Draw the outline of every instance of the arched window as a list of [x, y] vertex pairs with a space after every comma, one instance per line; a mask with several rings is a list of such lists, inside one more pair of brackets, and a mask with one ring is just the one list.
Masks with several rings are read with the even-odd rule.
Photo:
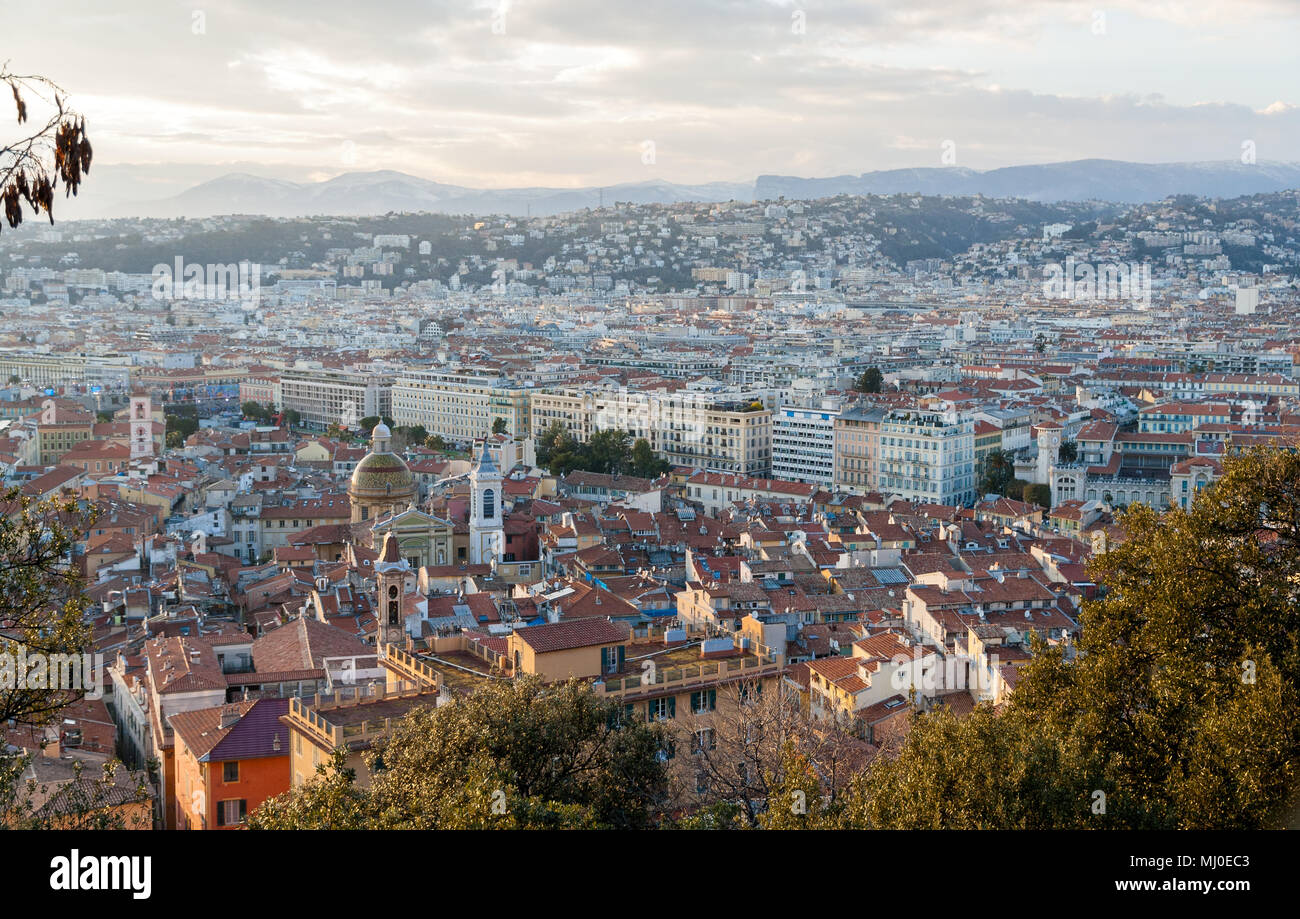
[[495, 493], [493, 489], [487, 489], [483, 492], [482, 507], [482, 515], [484, 519], [491, 519], [495, 517], [496, 506], [495, 497]]

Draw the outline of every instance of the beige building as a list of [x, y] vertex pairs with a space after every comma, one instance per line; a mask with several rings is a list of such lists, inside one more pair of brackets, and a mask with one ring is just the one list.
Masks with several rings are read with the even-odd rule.
[[854, 408], [845, 411], [835, 419], [835, 465], [834, 486], [850, 492], [864, 493], [878, 490], [879, 433], [886, 411], [880, 408]]
[[422, 425], [430, 434], [461, 442], [488, 438], [496, 419], [502, 419], [509, 434], [518, 437], [527, 437], [530, 425], [529, 390], [512, 384], [505, 378], [495, 374], [430, 370], [406, 372], [397, 377], [392, 387], [392, 417], [398, 426]]
[[576, 440], [585, 442], [597, 431], [616, 429], [627, 431], [634, 439], [645, 438], [656, 452], [675, 466], [752, 475], [767, 474], [772, 461], [772, 412], [756, 397], [735, 393], [723, 394], [683, 390], [675, 392], [634, 392], [623, 389], [569, 389], [534, 393], [531, 398], [532, 430], [540, 434], [558, 420]]

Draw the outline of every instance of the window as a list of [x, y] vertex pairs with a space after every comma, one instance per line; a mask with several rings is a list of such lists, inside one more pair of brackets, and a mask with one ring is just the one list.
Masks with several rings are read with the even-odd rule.
[[625, 658], [625, 647], [621, 646], [601, 647], [601, 674], [609, 674], [621, 672], [624, 668]]
[[659, 720], [667, 720], [675, 717], [675, 697], [666, 697], [664, 698], [650, 700], [647, 704], [648, 719], [652, 721]]
[[217, 826], [235, 826], [241, 824], [247, 817], [247, 802], [243, 799], [233, 799], [218, 802], [217, 815]]
[[710, 751], [716, 749], [716, 737], [714, 729], [710, 728], [695, 731], [692, 738], [692, 753], [699, 753], [707, 750]]
[[223, 764], [223, 783], [237, 783], [239, 780], [239, 765], [238, 761], [228, 761]]
[[695, 714], [701, 714], [714, 711], [716, 708], [716, 689], [710, 689], [691, 693], [691, 711]]
[[496, 514], [496, 501], [494, 489], [487, 489], [483, 491], [482, 506], [482, 515], [484, 519], [489, 520], [494, 518]]

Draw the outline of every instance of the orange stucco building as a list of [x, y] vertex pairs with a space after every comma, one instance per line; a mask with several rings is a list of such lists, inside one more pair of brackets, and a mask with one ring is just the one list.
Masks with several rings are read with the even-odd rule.
[[263, 801], [290, 789], [289, 731], [279, 720], [289, 709], [288, 699], [263, 699], [237, 702], [173, 715], [170, 719], [175, 739], [175, 827], [183, 829], [225, 829], [239, 827]]

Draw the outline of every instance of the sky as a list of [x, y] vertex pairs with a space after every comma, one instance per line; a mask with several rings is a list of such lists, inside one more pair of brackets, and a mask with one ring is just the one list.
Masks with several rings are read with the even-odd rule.
[[750, 180], [763, 173], [822, 176], [904, 167], [955, 165], [979, 169], [1097, 157], [1148, 162], [1238, 160], [1248, 140], [1261, 160], [1300, 161], [1300, 1], [1180, 2], [1169, 0], [903, 0], [886, 4], [864, 0], [513, 0], [185, 0], [4, 0], [7, 21], [37, 18], [41, 27], [10, 31], [0, 42], [0, 59], [12, 73], [38, 73], [57, 81], [88, 122], [101, 194], [109, 200], [156, 199], [232, 170], [309, 182], [356, 170], [393, 169], [441, 182], [478, 187], [589, 186], [656, 179], [685, 183]]

